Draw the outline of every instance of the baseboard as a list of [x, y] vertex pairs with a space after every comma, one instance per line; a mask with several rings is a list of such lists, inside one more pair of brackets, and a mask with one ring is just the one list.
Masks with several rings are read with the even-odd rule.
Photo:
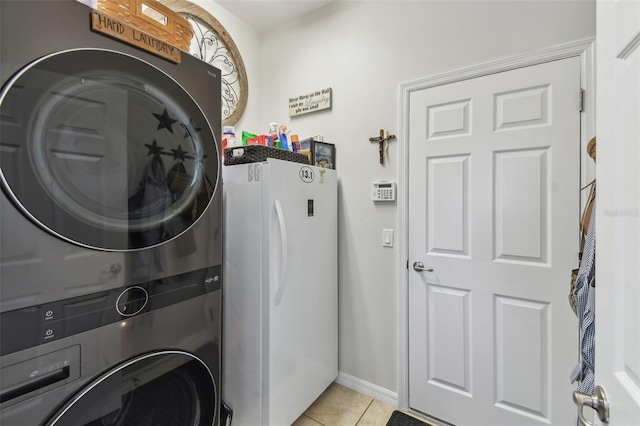
[[398, 407], [398, 394], [382, 387], [344, 373], [340, 372], [335, 382], [341, 385], [351, 389], [394, 407]]

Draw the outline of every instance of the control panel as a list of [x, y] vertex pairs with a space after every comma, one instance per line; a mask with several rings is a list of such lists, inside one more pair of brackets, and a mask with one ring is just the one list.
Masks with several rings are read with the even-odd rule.
[[396, 183], [387, 181], [381, 181], [377, 182], [372, 182], [372, 200], [377, 202], [378, 201], [396, 201]]
[[123, 320], [133, 316], [146, 313], [221, 289], [222, 266], [215, 266], [121, 288], [115, 289], [5, 312], [0, 315], [0, 356], [46, 343]]

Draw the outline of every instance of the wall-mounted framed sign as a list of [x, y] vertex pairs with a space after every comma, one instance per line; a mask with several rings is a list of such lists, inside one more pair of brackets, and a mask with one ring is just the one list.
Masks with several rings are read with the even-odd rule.
[[232, 125], [236, 124], [244, 112], [247, 103], [248, 93], [248, 82], [245, 68], [242, 58], [234, 41], [221, 23], [204, 9], [186, 0], [157, 0], [181, 15], [192, 25], [194, 32], [189, 53], [210, 64], [220, 69], [222, 76], [222, 125]]
[[332, 107], [332, 88], [325, 88], [316, 91], [289, 98], [289, 116], [292, 117], [303, 114], [329, 109]]

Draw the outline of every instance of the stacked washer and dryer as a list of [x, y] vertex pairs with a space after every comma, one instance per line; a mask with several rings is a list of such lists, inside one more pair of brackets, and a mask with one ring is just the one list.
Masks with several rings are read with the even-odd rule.
[[220, 72], [186, 53], [178, 65], [90, 30], [90, 8], [76, 1], [1, 1], [0, 6], [0, 267], [0, 423], [4, 426], [49, 425], [219, 425], [220, 399], [222, 244], [222, 198], [220, 152], [216, 135], [220, 134]]

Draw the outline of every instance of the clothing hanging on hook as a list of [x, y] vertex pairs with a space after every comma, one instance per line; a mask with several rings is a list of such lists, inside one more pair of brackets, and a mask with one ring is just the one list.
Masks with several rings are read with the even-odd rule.
[[[593, 394], [594, 390], [595, 358], [595, 295], [596, 277], [595, 268], [596, 246], [596, 218], [593, 212], [595, 208], [596, 184], [595, 179], [582, 189], [590, 188], [589, 195], [581, 219], [580, 228], [581, 240], [579, 269], [570, 296], [574, 296], [575, 306], [575, 312], [578, 318], [579, 332], [579, 349], [578, 362], [570, 376], [571, 383], [578, 382], [577, 391], [589, 395]], [[588, 142], [587, 153], [596, 161], [596, 138], [594, 137]]]
[[592, 394], [594, 390], [595, 342], [595, 287], [596, 283], [595, 266], [596, 244], [596, 223], [595, 216], [591, 216], [588, 232], [585, 241], [584, 251], [573, 293], [576, 297], [579, 328], [579, 360], [570, 377], [571, 382], [579, 382], [577, 389], [580, 393]]
[[[585, 245], [585, 240], [588, 233], [595, 202], [596, 190], [596, 181], [594, 178], [590, 183], [581, 188], [580, 191], [590, 188], [585, 205], [580, 218], [579, 227], [579, 240], [578, 263], [578, 268], [571, 271], [570, 288], [570, 292], [568, 298], [569, 304], [574, 313], [578, 316], [577, 306], [577, 301], [575, 293], [576, 287], [576, 282], [582, 262], [583, 253]], [[587, 145], [587, 154], [595, 160], [596, 156], [596, 139], [594, 136]]]

